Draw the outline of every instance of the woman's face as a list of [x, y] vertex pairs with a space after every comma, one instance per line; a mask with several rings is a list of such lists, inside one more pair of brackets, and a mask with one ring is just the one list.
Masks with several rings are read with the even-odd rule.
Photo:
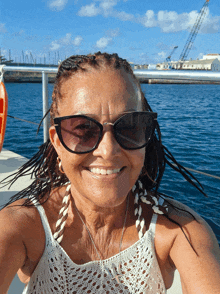
[[[96, 150], [86, 154], [74, 154], [65, 149], [61, 143], [57, 135], [54, 127], [50, 127], [50, 138], [62, 162], [62, 166], [65, 173], [71, 183], [71, 192], [74, 198], [101, 207], [112, 207], [117, 206], [123, 202], [136, 181], [144, 164], [145, 148], [137, 150], [124, 150], [116, 141], [113, 134], [111, 125], [105, 125], [102, 139]], [[102, 124], [105, 122], [113, 122], [125, 112], [132, 111], [142, 111], [142, 106], [141, 93], [133, 78], [123, 70], [103, 69], [98, 70], [91, 68], [85, 73], [77, 73], [63, 83], [60, 90], [62, 98], [58, 105], [58, 117], [79, 114], [84, 114], [97, 120]], [[111, 171], [110, 174], [101, 174], [103, 170]]]

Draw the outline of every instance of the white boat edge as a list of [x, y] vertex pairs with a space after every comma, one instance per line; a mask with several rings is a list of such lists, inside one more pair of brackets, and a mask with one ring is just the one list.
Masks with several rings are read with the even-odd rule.
[[[3, 148], [0, 154], [0, 181], [17, 171], [21, 165], [28, 161], [28, 159], [20, 155], [8, 150]], [[14, 195], [19, 191], [25, 188], [30, 185], [33, 180], [28, 176], [20, 178], [12, 185], [9, 190], [7, 186], [5, 187], [0, 187], [0, 205], [2, 205], [9, 201], [9, 198]], [[170, 289], [167, 290], [167, 294], [182, 294], [182, 290], [180, 276], [176, 269], [174, 277], [174, 281]], [[18, 291], [23, 291], [24, 285], [20, 281], [16, 275], [9, 289], [8, 294], [18, 294]]]

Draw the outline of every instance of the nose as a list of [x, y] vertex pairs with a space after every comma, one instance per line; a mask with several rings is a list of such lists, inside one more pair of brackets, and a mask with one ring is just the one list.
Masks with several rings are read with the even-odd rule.
[[104, 127], [103, 134], [102, 138], [97, 148], [93, 151], [93, 155], [96, 156], [100, 156], [106, 160], [110, 159], [113, 157], [117, 156], [121, 152], [121, 148], [114, 136], [112, 127], [111, 128], [111, 125]]

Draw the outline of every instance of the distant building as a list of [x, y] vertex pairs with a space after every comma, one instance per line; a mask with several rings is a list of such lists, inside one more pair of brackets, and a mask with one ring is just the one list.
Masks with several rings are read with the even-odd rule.
[[209, 54], [203, 55], [202, 61], [203, 60], [212, 59], [216, 59], [217, 58], [220, 62], [220, 54], [215, 54], [211, 53], [213, 54]]
[[157, 69], [160, 70], [167, 70], [171, 68], [174, 69], [179, 69], [181, 68], [183, 70], [201, 70], [216, 71], [220, 71], [220, 59], [216, 58], [209, 58], [207, 59], [193, 60], [189, 60], [179, 63], [181, 62], [176, 62], [172, 61], [168, 63], [166, 62], [157, 64]]
[[169, 62], [165, 62], [156, 64], [156, 69], [161, 70], [167, 70], [173, 68], [173, 67], [176, 62], [172, 61], [171, 62], [167, 63]]
[[[220, 71], [220, 62], [217, 58], [215, 59], [208, 59], [194, 60], [184, 61], [182, 65], [181, 69], [190, 70], [201, 70], [216, 71]], [[180, 63], [177, 62], [177, 63], [173, 65], [173, 68], [176, 69], [180, 68]]]
[[157, 69], [156, 65], [157, 66], [156, 64], [149, 64], [148, 67], [149, 70], [153, 70]]
[[147, 64], [139, 65], [135, 64], [133, 68], [134, 69], [148, 69], [148, 65]]

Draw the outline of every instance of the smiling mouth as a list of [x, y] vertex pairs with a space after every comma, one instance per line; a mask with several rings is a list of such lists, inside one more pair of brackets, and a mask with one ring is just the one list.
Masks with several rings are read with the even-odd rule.
[[113, 169], [109, 169], [93, 168], [88, 168], [89, 171], [95, 174], [100, 175], [106, 175], [117, 174], [122, 171], [125, 167], [121, 167], [123, 168]]

